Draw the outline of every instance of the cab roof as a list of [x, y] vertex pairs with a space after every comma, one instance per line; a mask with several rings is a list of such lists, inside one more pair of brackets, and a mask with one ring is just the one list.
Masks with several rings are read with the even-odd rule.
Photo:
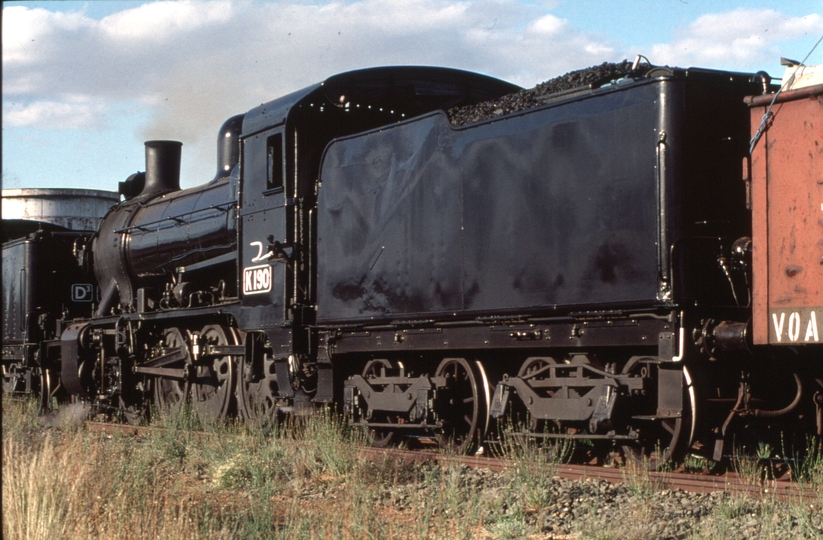
[[321, 82], [260, 105], [245, 114], [241, 136], [247, 136], [286, 122], [290, 113], [297, 105], [338, 106], [343, 103], [355, 103], [403, 111], [405, 118], [458, 106], [463, 106], [485, 101], [520, 90], [519, 86], [486, 75], [450, 68], [414, 66], [392, 66], [355, 70], [335, 75]]

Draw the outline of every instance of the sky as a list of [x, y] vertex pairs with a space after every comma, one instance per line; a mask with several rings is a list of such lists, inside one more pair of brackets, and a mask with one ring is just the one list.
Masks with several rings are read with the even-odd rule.
[[[167, 139], [183, 141], [181, 184], [184, 188], [206, 183], [216, 175], [216, 136], [224, 119], [343, 71], [382, 65], [438, 65], [479, 72], [528, 87], [569, 71], [643, 55], [656, 65], [691, 66], [746, 72], [766, 71], [774, 77], [782, 77], [781, 56], [803, 61], [823, 35], [823, 0], [336, 0], [259, 0], [3, 2], [2, 18], [2, 188], [77, 188], [117, 190], [117, 182], [145, 168], [144, 140]], [[808, 57], [807, 64], [823, 64], [823, 43]]]

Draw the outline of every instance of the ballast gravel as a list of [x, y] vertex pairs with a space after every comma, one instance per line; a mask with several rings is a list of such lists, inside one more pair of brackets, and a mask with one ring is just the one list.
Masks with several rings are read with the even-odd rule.
[[574, 538], [667, 539], [715, 538], [732, 539], [799, 538], [823, 538], [823, 496], [814, 504], [785, 502], [769, 498], [752, 498], [720, 492], [707, 494], [655, 488], [647, 483], [631, 480], [613, 485], [603, 480], [574, 481], [542, 475], [533, 471], [494, 472], [460, 466], [442, 469], [437, 465], [424, 465], [417, 470], [425, 478], [388, 487], [384, 493], [383, 504], [398, 510], [419, 510], [420, 505], [431, 505], [445, 489], [453, 489], [464, 497], [465, 509], [472, 506], [483, 522], [481, 537], [495, 538], [568, 539]]

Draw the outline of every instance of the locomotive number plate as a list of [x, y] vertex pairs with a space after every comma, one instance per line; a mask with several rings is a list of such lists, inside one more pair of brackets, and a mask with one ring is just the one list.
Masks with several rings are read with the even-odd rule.
[[243, 292], [246, 295], [265, 293], [270, 292], [272, 287], [272, 269], [270, 265], [262, 265], [250, 267], [244, 269]]

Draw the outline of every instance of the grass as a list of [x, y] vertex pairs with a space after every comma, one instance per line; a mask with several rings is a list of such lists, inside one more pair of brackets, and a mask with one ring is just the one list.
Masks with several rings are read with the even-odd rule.
[[818, 440], [810, 436], [806, 438], [806, 446], [803, 452], [790, 452], [792, 458], [787, 461], [793, 477], [799, 484], [807, 488], [814, 490], [823, 496], [823, 441]]
[[[205, 423], [187, 411], [155, 422], [161, 429], [139, 437], [90, 433], [71, 423], [49, 427], [36, 417], [36, 405], [3, 401], [3, 539], [136, 538], [439, 538], [445, 530], [451, 538], [472, 538], [477, 527], [483, 527], [480, 487], [467, 482], [459, 467], [414, 466], [389, 458], [373, 463], [358, 458], [358, 449], [365, 441], [362, 431], [350, 430], [340, 418], [326, 411], [276, 426], [266, 437], [236, 422]], [[206, 437], [193, 434], [192, 428], [208, 433]]]
[[[668, 481], [667, 474], [673, 471], [675, 466], [670, 460], [663, 463], [658, 463], [654, 472], [651, 471], [650, 462], [644, 458], [643, 463], [637, 463], [632, 460], [626, 460], [622, 472], [623, 480], [628, 489], [633, 495], [642, 499], [648, 499], [654, 497], [657, 492], [664, 489]], [[661, 453], [658, 447], [658, 454]]]
[[[7, 539], [141, 538], [290, 538], [468, 538], [553, 538], [540, 527], [546, 516], [569, 513], [579, 520], [568, 526], [569, 538], [641, 538], [651, 515], [655, 487], [644, 480], [642, 471], [628, 478], [624, 490], [636, 490], [641, 505], [624, 510], [629, 519], [611, 520], [599, 504], [582, 508], [559, 489], [555, 474], [558, 464], [568, 459], [570, 449], [555, 445], [537, 444], [512, 445], [509, 469], [505, 474], [478, 471], [471, 475], [460, 465], [412, 464], [388, 457], [373, 462], [358, 458], [358, 447], [366, 441], [364, 432], [350, 429], [338, 416], [326, 411], [282, 423], [265, 435], [248, 429], [240, 422], [206, 423], [188, 411], [154, 421], [161, 429], [136, 437], [87, 432], [75, 421], [48, 422], [36, 416], [36, 403], [3, 401], [2, 538]], [[779, 507], [728, 498], [718, 503], [695, 531], [694, 538], [734, 537], [752, 521], [769, 534], [788, 527], [802, 537], [813, 537], [819, 529], [819, 506], [810, 508], [808, 503]], [[805, 461], [796, 461], [797, 477], [808, 485], [823, 486], [820, 452], [805, 451]], [[207, 437], [195, 435], [191, 429], [207, 432]], [[610, 487], [602, 497], [614, 497]]]
[[731, 462], [732, 467], [743, 483], [754, 486], [759, 486], [765, 481], [774, 478], [775, 474], [773, 457], [774, 455], [774, 449], [768, 443], [760, 443], [753, 453], [749, 451], [746, 447], [740, 448], [736, 447]]

